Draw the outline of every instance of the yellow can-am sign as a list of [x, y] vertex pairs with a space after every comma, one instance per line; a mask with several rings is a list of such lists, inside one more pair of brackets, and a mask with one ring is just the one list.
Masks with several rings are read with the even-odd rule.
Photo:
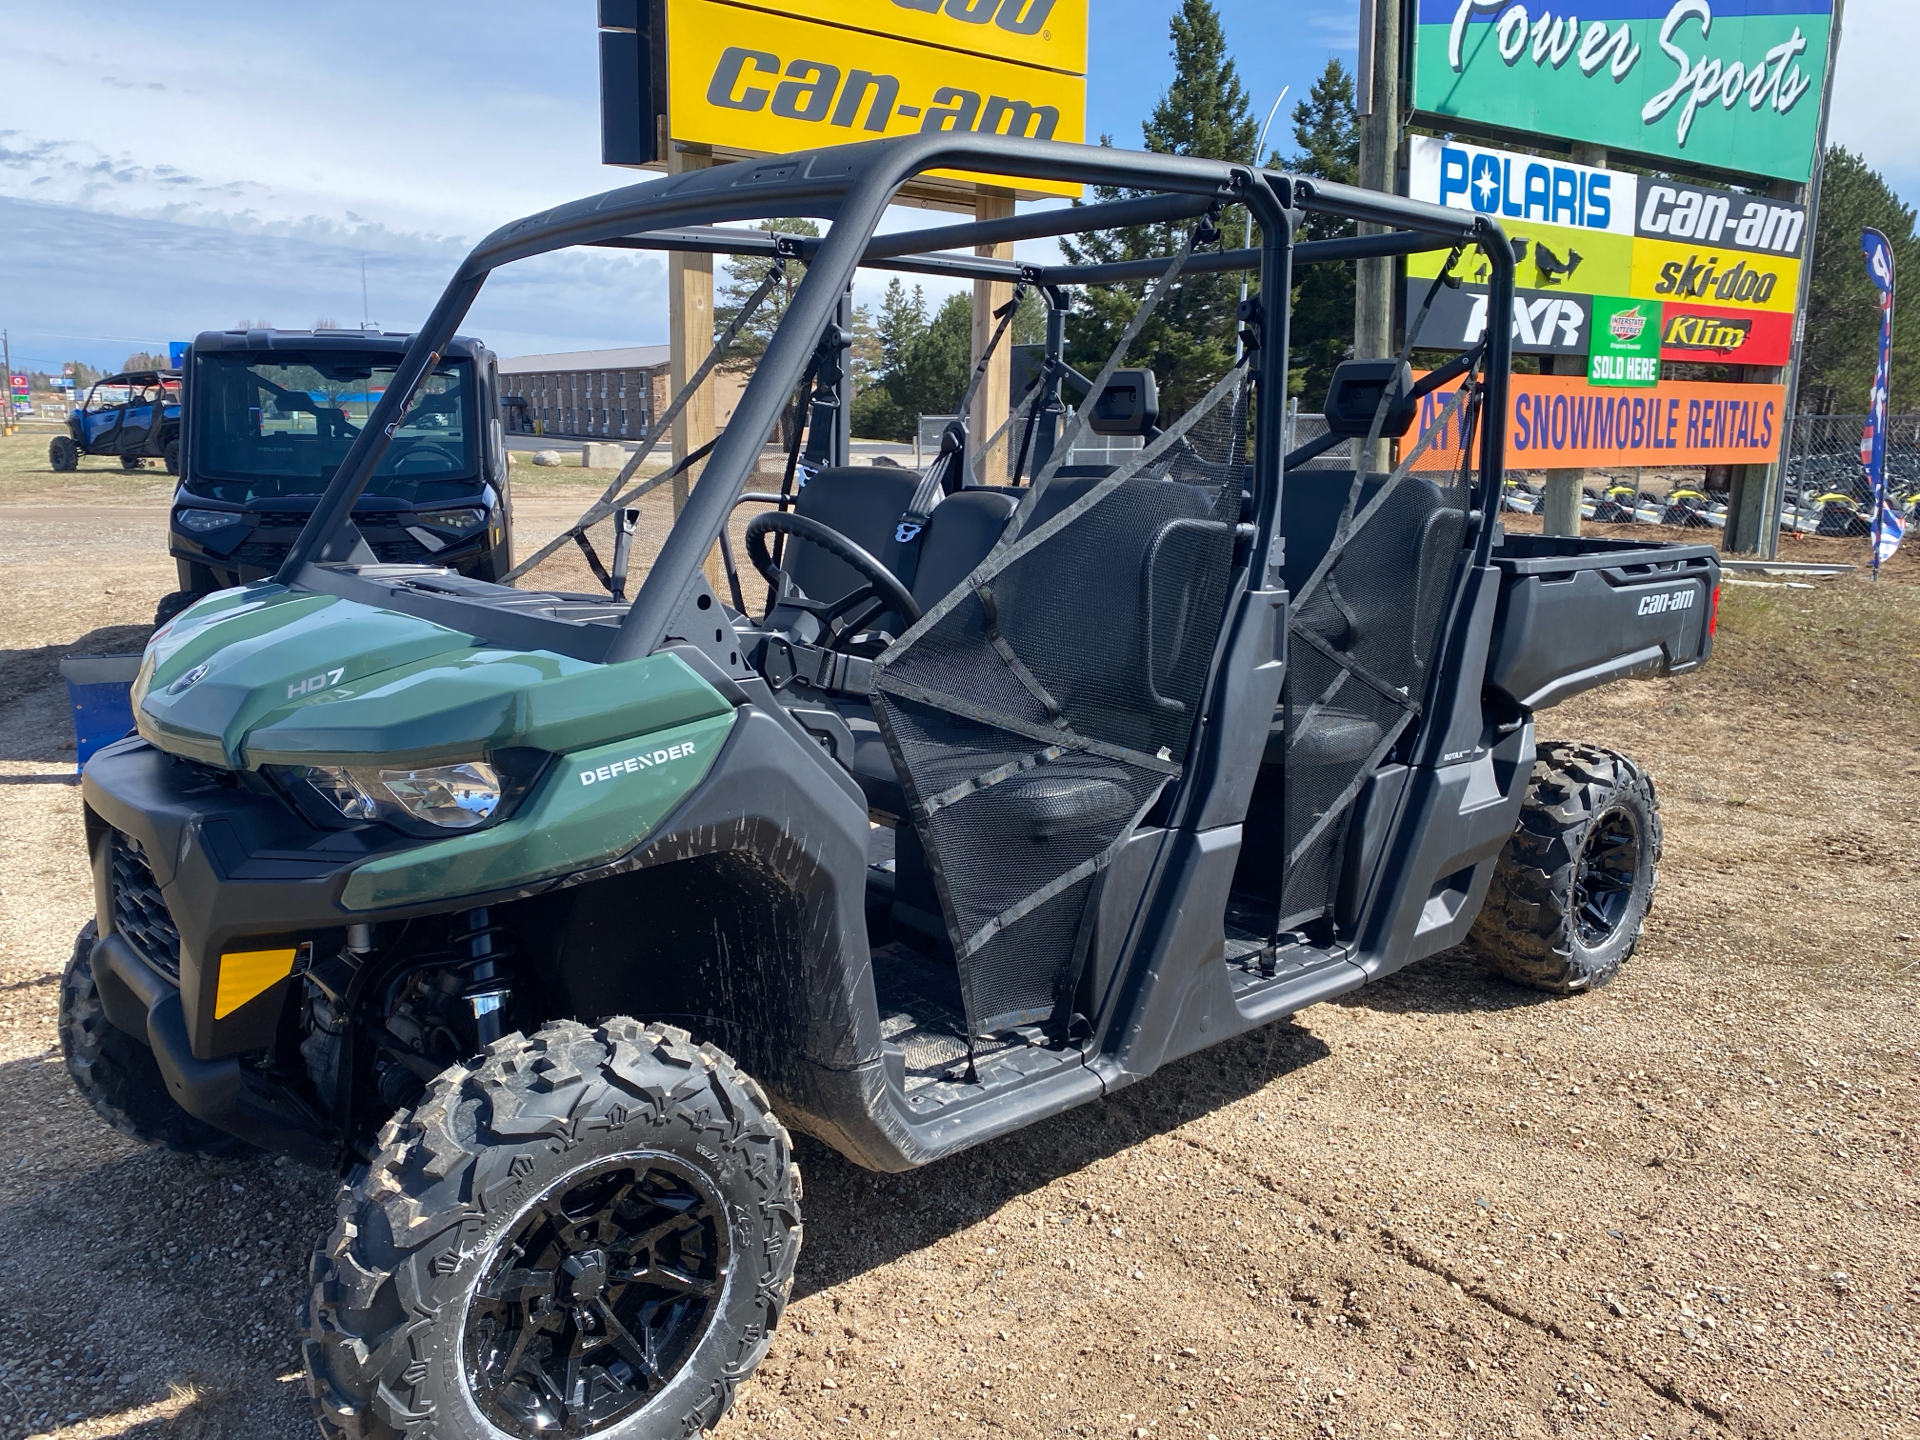
[[[1078, 142], [1084, 139], [1085, 79], [1078, 75], [1006, 61], [712, 0], [670, 0], [667, 40], [671, 135], [680, 142], [741, 154], [781, 153], [920, 131], [959, 130]], [[1020, 194], [1078, 195], [1079, 186], [957, 173], [947, 178], [1008, 186]], [[925, 20], [945, 18], [902, 5], [900, 14]], [[858, 7], [870, 16], [893, 5]], [[827, 0], [823, 9], [857, 8]]]
[[1083, 77], [1087, 70], [1089, 0], [732, 0], [747, 7], [892, 38], [903, 39], [1005, 61], [1056, 70]]

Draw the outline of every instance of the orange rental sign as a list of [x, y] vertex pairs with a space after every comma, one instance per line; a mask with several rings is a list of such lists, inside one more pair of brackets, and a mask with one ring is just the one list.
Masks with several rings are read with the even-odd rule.
[[[1628, 390], [1590, 387], [1584, 376], [1515, 374], [1511, 378], [1506, 464], [1515, 469], [1689, 466], [1768, 463], [1778, 458], [1785, 391], [1781, 385], [1664, 381], [1651, 388]], [[1417, 469], [1445, 469], [1459, 462], [1458, 415], [1449, 420], [1448, 433], [1436, 436]], [[1439, 419], [1453, 385], [1423, 399], [1419, 424], [1407, 443]]]

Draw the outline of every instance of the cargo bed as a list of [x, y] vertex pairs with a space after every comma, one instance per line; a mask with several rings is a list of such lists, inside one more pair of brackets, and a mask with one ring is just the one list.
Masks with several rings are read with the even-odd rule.
[[1539, 710], [1610, 681], [1638, 676], [1680, 674], [1700, 667], [1711, 653], [1720, 581], [1719, 552], [1708, 544], [1650, 544], [1631, 540], [1515, 534], [1503, 536], [1490, 557], [1501, 574], [1501, 589], [1487, 673], [1487, 691], [1525, 711]]

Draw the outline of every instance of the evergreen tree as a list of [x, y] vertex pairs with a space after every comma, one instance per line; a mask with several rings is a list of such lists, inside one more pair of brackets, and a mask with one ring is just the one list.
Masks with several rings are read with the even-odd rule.
[[[1229, 50], [1217, 10], [1210, 0], [1184, 0], [1170, 22], [1175, 78], [1141, 128], [1147, 150], [1253, 164], [1259, 129]], [[1160, 387], [1162, 415], [1175, 418], [1200, 399], [1233, 363], [1240, 278], [1236, 275], [1190, 276], [1162, 301], [1128, 357], [1153, 367]], [[1068, 318], [1068, 349], [1071, 362], [1090, 374], [1103, 363], [1147, 292], [1147, 284], [1088, 287]], [[1099, 263], [1169, 256], [1183, 244], [1191, 222], [1094, 232], [1060, 243], [1072, 263]], [[1244, 211], [1234, 209], [1220, 221], [1230, 245], [1244, 236]], [[1122, 199], [1128, 192], [1111, 187], [1095, 187], [1099, 200]]]
[[[1321, 408], [1335, 366], [1352, 355], [1357, 267], [1351, 262], [1303, 266], [1297, 271], [1290, 333], [1290, 392], [1300, 397], [1302, 408], [1311, 411]], [[1298, 174], [1346, 184], [1358, 183], [1359, 138], [1353, 79], [1338, 58], [1332, 58], [1306, 98], [1294, 107], [1292, 115], [1297, 152], [1285, 165]], [[1308, 214], [1299, 234], [1299, 240], [1329, 239], [1356, 233], [1353, 222], [1318, 214]]]
[[953, 414], [971, 376], [971, 295], [961, 292], [949, 296], [930, 320], [924, 290], [917, 284], [910, 293], [897, 278], [890, 281], [873, 334], [876, 369], [855, 398], [852, 418], [855, 434], [863, 438], [911, 441], [920, 414]]
[[1861, 242], [1863, 230], [1869, 226], [1885, 233], [1895, 253], [1896, 276], [1906, 292], [1896, 302], [1891, 410], [1920, 408], [1915, 382], [1920, 382], [1920, 243], [1915, 234], [1916, 215], [1863, 159], [1842, 147], [1830, 147], [1825, 161], [1817, 233], [1813, 239], [1799, 406], [1802, 413], [1865, 413], [1877, 363], [1880, 332], [1879, 292], [1868, 276]]
[[[752, 371], [789, 306], [805, 270], [799, 263], [789, 261], [782, 281], [776, 285], [746, 324], [721, 368], [733, 372]], [[732, 324], [775, 265], [771, 256], [729, 256], [714, 308], [715, 339]], [[802, 218], [780, 217], [761, 221], [757, 228], [765, 232], [818, 237], [821, 229], [814, 221]]]

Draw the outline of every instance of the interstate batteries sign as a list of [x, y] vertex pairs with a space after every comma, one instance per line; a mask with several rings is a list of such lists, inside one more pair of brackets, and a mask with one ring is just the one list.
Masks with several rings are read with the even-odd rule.
[[1596, 0], [1570, 9], [1540, 0], [1415, 0], [1413, 107], [1441, 123], [1489, 126], [1514, 133], [1578, 141], [1730, 171], [1805, 181], [1812, 165], [1832, 20], [1832, 0]]
[[[729, 158], [789, 152], [926, 131], [960, 131], [1068, 141], [1084, 140], [1088, 0], [653, 0], [635, 5], [633, 39], [607, 37], [609, 0], [602, 0], [603, 149], [610, 163], [653, 164], [662, 160], [655, 134]], [[615, 144], [612, 118], [625, 111], [620, 79], [631, 66], [642, 72], [633, 97], [651, 116], [627, 145]], [[1003, 185], [1022, 196], [1079, 195], [1078, 185], [953, 174], [942, 179]], [[612, 158], [615, 150], [637, 150], [639, 158]]]

